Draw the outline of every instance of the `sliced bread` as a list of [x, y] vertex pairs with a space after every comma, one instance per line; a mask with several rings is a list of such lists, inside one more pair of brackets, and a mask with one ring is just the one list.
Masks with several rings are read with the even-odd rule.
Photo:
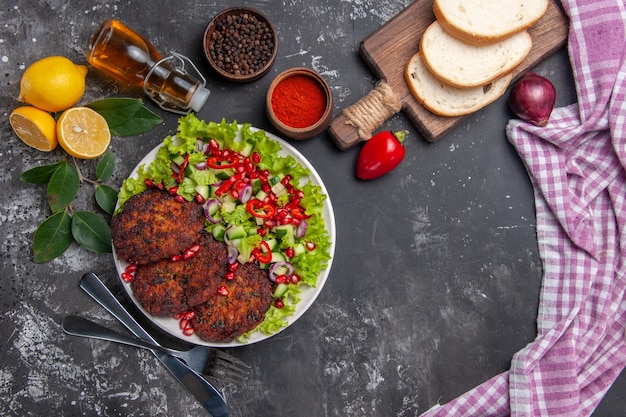
[[427, 29], [421, 38], [420, 47], [423, 62], [427, 66], [431, 73], [449, 85], [460, 88], [483, 86], [509, 72], [519, 65], [532, 49], [532, 37], [525, 31], [519, 32], [501, 41], [487, 45], [471, 45], [454, 37], [444, 30], [436, 20]]
[[497, 42], [513, 34], [527, 29], [533, 25], [545, 14], [550, 0], [434, 0], [433, 9], [436, 18], [444, 28], [448, 32], [454, 36], [469, 43], [481, 45]]
[[405, 69], [405, 78], [411, 92], [416, 99], [427, 109], [433, 113], [443, 116], [462, 116], [476, 111], [494, 101], [504, 94], [512, 78], [511, 72], [484, 86], [460, 89], [447, 85], [431, 74], [422, 61], [419, 51], [409, 61]]

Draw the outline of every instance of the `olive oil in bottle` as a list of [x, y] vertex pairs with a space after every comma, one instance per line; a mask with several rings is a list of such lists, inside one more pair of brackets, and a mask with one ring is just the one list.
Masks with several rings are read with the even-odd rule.
[[[143, 87], [145, 93], [163, 109], [179, 113], [185, 113], [191, 110], [198, 112], [207, 100], [210, 93], [205, 87], [206, 82], [197, 69], [189, 59], [179, 54], [173, 53], [165, 59], [151, 43], [119, 21], [114, 19], [110, 19], [103, 22], [96, 31], [89, 42], [87, 58], [90, 65], [106, 73], [118, 82], [135, 87]], [[185, 65], [190, 66], [196, 73], [200, 80], [188, 73], [185, 69]]]

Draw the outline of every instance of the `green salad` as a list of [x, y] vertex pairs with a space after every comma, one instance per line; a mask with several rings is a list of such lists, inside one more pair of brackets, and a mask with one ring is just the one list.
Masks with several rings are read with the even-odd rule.
[[[137, 176], [128, 178], [123, 182], [118, 198], [118, 211], [127, 199], [149, 188], [159, 187], [182, 199], [189, 201], [195, 200], [202, 205], [207, 218], [205, 230], [227, 245], [230, 264], [251, 262], [268, 271], [268, 277], [273, 283], [273, 302], [263, 322], [253, 330], [272, 335], [286, 326], [300, 299], [302, 286], [315, 287], [320, 273], [327, 267], [330, 260], [331, 241], [323, 216], [324, 203], [327, 197], [320, 186], [310, 181], [310, 171], [290, 155], [281, 155], [281, 144], [270, 138], [261, 130], [253, 130], [249, 124], [240, 125], [236, 122], [207, 122], [199, 120], [193, 113], [180, 118], [176, 135], [166, 137], [153, 162], [138, 167]], [[240, 337], [239, 342], [245, 342], [251, 332]]]

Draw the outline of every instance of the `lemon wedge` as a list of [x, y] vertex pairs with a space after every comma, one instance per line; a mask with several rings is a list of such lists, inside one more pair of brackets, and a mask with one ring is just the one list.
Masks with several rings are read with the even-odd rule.
[[41, 151], [49, 152], [56, 148], [58, 143], [56, 129], [56, 121], [49, 113], [37, 108], [30, 106], [23, 106], [15, 109], [9, 116], [9, 122], [17, 136], [25, 143], [30, 146]]

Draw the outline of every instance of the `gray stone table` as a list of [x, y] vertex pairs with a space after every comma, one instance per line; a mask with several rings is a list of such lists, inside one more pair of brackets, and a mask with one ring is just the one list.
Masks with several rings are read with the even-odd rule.
[[[243, 386], [221, 385], [233, 416], [362, 417], [415, 416], [437, 403], [446, 402], [506, 369], [514, 353], [533, 340], [542, 270], [537, 248], [532, 188], [522, 162], [504, 135], [504, 128], [511, 115], [504, 97], [470, 117], [437, 143], [427, 143], [401, 113], [391, 118], [383, 128], [409, 131], [404, 162], [393, 173], [371, 182], [359, 181], [354, 174], [358, 148], [340, 151], [325, 133], [293, 145], [312, 163], [325, 182], [336, 213], [337, 249], [330, 276], [317, 301], [294, 325], [268, 340], [229, 351], [252, 365], [250, 378]], [[42, 265], [32, 262], [32, 238], [37, 225], [49, 215], [44, 188], [22, 182], [19, 174], [31, 167], [61, 160], [65, 154], [59, 149], [47, 154], [27, 147], [12, 133], [7, 117], [18, 104], [19, 79], [28, 64], [46, 55], [62, 55], [84, 64], [88, 39], [101, 21], [115, 16], [149, 38], [162, 52], [174, 50], [190, 57], [207, 77], [212, 96], [198, 116], [206, 120], [238, 120], [272, 131], [264, 112], [265, 93], [273, 77], [283, 69], [302, 65], [319, 71], [330, 84], [335, 100], [335, 115], [370, 91], [377, 81], [358, 55], [359, 42], [409, 5], [410, 0], [292, 0], [288, 1], [258, 0], [246, 3], [268, 15], [279, 33], [279, 52], [274, 66], [264, 78], [249, 84], [234, 84], [219, 79], [210, 72], [201, 51], [202, 34], [211, 16], [233, 4], [227, 1], [107, 0], [103, 1], [5, 0], [0, 9], [0, 133], [0, 211], [2, 268], [0, 275], [0, 416], [204, 416], [203, 409], [148, 352], [115, 344], [66, 336], [59, 326], [64, 315], [77, 313], [122, 331], [122, 326], [78, 288], [79, 277], [90, 270], [99, 274], [127, 306], [134, 308], [120, 286], [111, 255], [96, 255], [74, 244], [63, 256]], [[117, 170], [107, 183], [116, 188], [142, 157], [176, 129], [177, 115], [164, 113], [147, 101], [146, 105], [163, 117], [165, 122], [142, 136], [111, 140]], [[556, 84], [559, 106], [575, 101], [567, 52], [562, 49], [535, 68]], [[89, 72], [84, 101], [131, 94], [95, 71]], [[626, 415], [626, 379], [622, 375], [593, 416]], [[84, 184], [74, 208], [94, 209], [91, 188]], [[93, 162], [81, 161], [79, 165], [86, 175], [93, 175]], [[180, 347], [174, 339], [157, 334], [159, 341]], [[142, 323], [149, 324], [137, 309], [133, 310]]]

